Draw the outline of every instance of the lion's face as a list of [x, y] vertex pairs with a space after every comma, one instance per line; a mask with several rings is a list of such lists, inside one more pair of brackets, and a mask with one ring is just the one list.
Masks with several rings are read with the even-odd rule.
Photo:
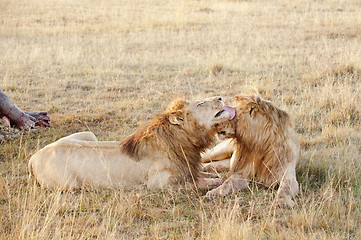
[[182, 126], [182, 128], [187, 129], [191, 131], [195, 131], [197, 125], [203, 128], [208, 130], [215, 131], [215, 127], [216, 125], [233, 119], [235, 115], [235, 111], [232, 107], [226, 106], [224, 104], [221, 97], [211, 97], [206, 99], [189, 102], [182, 100], [176, 101], [170, 105], [166, 111], [168, 116], [169, 122], [172, 124]]
[[215, 128], [218, 136], [221, 140], [227, 138], [236, 138], [236, 126], [238, 123], [238, 129], [242, 128], [244, 133], [244, 131], [255, 131], [255, 125], [260, 125], [264, 124], [262, 114], [255, 114], [259, 111], [258, 104], [260, 99], [255, 97], [241, 96], [237, 96], [233, 98], [233, 99], [236, 112], [236, 116], [234, 120], [230, 121], [226, 121], [218, 124], [216, 124]]
[[190, 111], [197, 122], [208, 129], [212, 129], [216, 125], [230, 120], [234, 118], [235, 114], [235, 110], [229, 106], [225, 106], [223, 102], [221, 97], [211, 97], [213, 98], [208, 98], [189, 103], [187, 107], [189, 111]]
[[216, 130], [220, 138], [234, 138], [246, 135], [253, 139], [256, 135], [263, 136], [267, 136], [271, 135], [275, 132], [274, 129], [278, 128], [282, 129], [285, 124], [289, 122], [289, 118], [286, 112], [283, 111], [276, 107], [268, 101], [260, 99], [259, 97], [253, 96], [235, 96], [233, 99], [234, 103], [234, 107], [236, 111], [236, 116], [234, 120], [226, 122], [221, 123], [216, 126]]
[[225, 121], [221, 123], [215, 125], [215, 131], [218, 135], [218, 139], [223, 140], [227, 138], [236, 138], [236, 134], [235, 136], [236, 131], [235, 127], [236, 121], [235, 121], [236, 119], [229, 121]]

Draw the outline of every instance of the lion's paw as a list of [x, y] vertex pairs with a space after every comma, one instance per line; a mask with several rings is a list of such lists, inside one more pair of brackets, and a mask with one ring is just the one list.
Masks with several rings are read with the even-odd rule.
[[215, 199], [221, 197], [222, 195], [217, 187], [216, 189], [214, 189], [210, 191], [207, 192], [206, 197], [206, 198], [211, 199]]
[[214, 172], [214, 167], [210, 164], [204, 167], [203, 168], [204, 173], [205, 172], [210, 172], [208, 173]]
[[295, 202], [289, 197], [280, 197], [282, 198], [277, 198], [276, 201], [276, 205], [281, 208], [290, 208], [288, 209], [294, 208], [295, 204]]
[[203, 166], [203, 171], [206, 172], [216, 172], [214, 173], [227, 172], [229, 169], [229, 167], [218, 163], [212, 164], [214, 163], [211, 163], [209, 164], [204, 167]]

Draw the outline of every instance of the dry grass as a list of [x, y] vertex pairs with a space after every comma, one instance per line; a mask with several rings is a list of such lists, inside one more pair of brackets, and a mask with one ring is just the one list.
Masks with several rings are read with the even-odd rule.
[[[247, 1], [206, 0], [93, 1], [85, 0], [75, 1], [5, 0], [0, 2], [0, 86], [19, 107], [26, 110], [47, 110], [52, 119], [53, 126], [37, 135], [25, 135], [17, 141], [0, 143], [0, 239], [133, 239], [323, 239], [361, 239], [361, 117], [361, 20], [360, 16], [361, 6], [358, 0], [335, 1], [288, 0], [272, 1], [261, 0]], [[41, 189], [27, 173], [27, 161], [36, 149], [70, 133], [89, 129], [103, 140], [120, 139], [132, 132], [137, 126], [165, 107], [177, 95], [198, 98], [217, 95], [229, 97], [250, 91], [258, 93], [285, 109], [294, 117], [302, 143], [302, 155], [298, 170], [301, 192], [294, 210], [277, 209], [273, 205], [274, 193], [255, 185], [250, 192], [240, 193], [213, 202], [205, 201], [203, 192], [150, 191], [143, 189], [131, 191], [116, 190], [88, 191], [62, 194]]]

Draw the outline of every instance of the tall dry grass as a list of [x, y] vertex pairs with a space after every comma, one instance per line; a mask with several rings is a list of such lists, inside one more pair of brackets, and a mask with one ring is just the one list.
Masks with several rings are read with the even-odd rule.
[[[195, 239], [361, 239], [361, 190], [361, 126], [360, 121], [361, 83], [361, 5], [358, 0], [334, 1], [289, 0], [269, 1], [264, 0], [244, 1], [210, 0], [204, 1], [183, 0], [115, 1], [78, 1], [2, 0], [0, 4], [0, 86], [19, 107], [26, 110], [47, 110], [52, 120], [52, 128], [43, 130], [37, 135], [24, 135], [16, 142], [3, 142], [0, 146], [0, 239]], [[27, 161], [37, 149], [65, 135], [78, 131], [91, 130], [102, 140], [116, 140], [128, 135], [139, 125], [161, 110], [177, 95], [193, 99], [216, 95], [228, 97], [247, 92], [256, 92], [286, 110], [293, 116], [302, 144], [302, 152], [297, 174], [302, 189], [294, 210], [277, 209], [273, 203], [275, 193], [256, 185], [251, 186], [251, 191], [239, 193], [214, 201], [206, 201], [202, 192], [154, 191], [143, 189], [131, 190], [100, 190], [63, 193], [42, 189], [28, 176]]]

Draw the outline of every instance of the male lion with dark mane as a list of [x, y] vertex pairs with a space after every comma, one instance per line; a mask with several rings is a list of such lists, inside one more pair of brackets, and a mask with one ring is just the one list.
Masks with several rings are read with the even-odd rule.
[[[230, 155], [232, 156], [230, 160], [230, 176], [221, 186], [208, 192], [207, 197], [212, 198], [222, 196], [248, 188], [248, 184], [250, 180], [257, 182], [272, 188], [279, 186], [276, 201], [277, 205], [288, 207], [293, 207], [294, 203], [292, 199], [299, 191], [299, 187], [296, 178], [295, 168], [299, 158], [300, 150], [300, 146], [298, 138], [293, 128], [293, 125], [288, 114], [271, 103], [254, 96], [234, 96], [235, 103], [236, 116], [233, 120], [221, 123], [216, 125], [217, 131], [220, 136], [224, 138], [230, 138], [214, 149], [207, 152], [203, 157], [203, 163], [212, 160], [220, 160]], [[225, 167], [216, 162], [217, 166], [208, 165], [206, 170], [215, 169]]]
[[71, 190], [83, 187], [106, 188], [124, 187], [129, 188], [145, 185], [150, 189], [159, 189], [173, 186], [184, 187], [213, 188], [221, 185], [221, 179], [212, 178], [206, 178], [200, 173], [201, 161], [201, 153], [213, 143], [215, 138], [215, 125], [233, 118], [235, 113], [233, 108], [225, 106], [220, 97], [215, 97], [200, 101], [188, 102], [184, 100], [178, 100], [172, 103], [164, 112], [159, 114], [146, 124], [140, 127], [131, 135], [121, 141], [98, 141], [94, 134], [90, 132], [77, 133], [60, 139], [53, 143], [46, 146], [32, 156], [29, 162], [29, 169], [41, 185], [52, 189]]

